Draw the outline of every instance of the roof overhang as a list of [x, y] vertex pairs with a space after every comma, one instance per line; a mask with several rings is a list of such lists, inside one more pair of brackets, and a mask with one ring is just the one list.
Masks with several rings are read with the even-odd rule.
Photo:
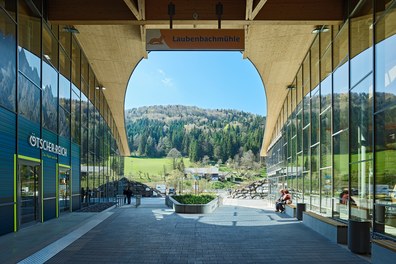
[[[223, 0], [222, 28], [245, 29], [245, 48], [243, 56], [251, 60], [263, 81], [267, 100], [267, 120], [261, 155], [265, 156], [277, 118], [288, 92], [286, 86], [291, 83], [314, 37], [312, 31], [315, 25], [336, 25], [342, 21], [345, 13], [345, 0]], [[169, 28], [168, 0], [47, 0], [47, 15], [50, 22], [66, 25], [74, 25], [80, 33], [76, 36], [99, 82], [108, 89], [104, 92], [120, 136], [121, 154], [130, 155], [126, 134], [124, 120], [124, 104], [127, 85], [132, 72], [142, 58], [147, 58], [145, 47], [145, 29]], [[215, 10], [218, 0], [197, 1], [173, 0], [176, 10], [173, 20], [173, 28], [193, 29], [198, 28], [218, 28], [218, 22]]]

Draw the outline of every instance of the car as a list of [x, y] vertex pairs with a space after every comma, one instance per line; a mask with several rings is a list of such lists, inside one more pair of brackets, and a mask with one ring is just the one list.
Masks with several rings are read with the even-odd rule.
[[171, 187], [168, 189], [168, 194], [176, 194], [175, 188]]

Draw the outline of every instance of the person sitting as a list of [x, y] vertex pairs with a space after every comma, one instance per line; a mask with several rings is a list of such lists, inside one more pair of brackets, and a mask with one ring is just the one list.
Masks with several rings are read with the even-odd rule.
[[282, 197], [279, 199], [281, 200], [276, 203], [276, 212], [284, 212], [285, 208], [285, 204], [290, 204], [292, 203], [291, 196], [288, 190], [284, 190], [283, 193], [284, 193]]
[[284, 189], [282, 189], [278, 192], [280, 192], [280, 196], [276, 201], [275, 205], [276, 209], [275, 212], [279, 212], [279, 207], [280, 205], [278, 204], [282, 203], [282, 199], [284, 195]]

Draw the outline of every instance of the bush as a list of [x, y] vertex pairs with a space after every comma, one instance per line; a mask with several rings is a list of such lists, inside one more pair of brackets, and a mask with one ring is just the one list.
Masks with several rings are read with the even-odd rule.
[[182, 204], [206, 204], [215, 199], [216, 197], [213, 195], [197, 195], [185, 194], [187, 195], [182, 195], [172, 196], [172, 198]]

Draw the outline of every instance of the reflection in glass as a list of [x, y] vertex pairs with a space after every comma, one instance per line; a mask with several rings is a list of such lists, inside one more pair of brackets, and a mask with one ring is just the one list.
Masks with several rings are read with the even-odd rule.
[[333, 160], [334, 176], [333, 174], [334, 182], [334, 193], [333, 200], [335, 204], [334, 206], [333, 217], [335, 217], [347, 220], [348, 218], [348, 210], [347, 205], [342, 199], [343, 194], [344, 196], [344, 191], [348, 189], [349, 175], [349, 151], [348, 146], [349, 136], [348, 131], [344, 131], [338, 134], [333, 137]]
[[311, 145], [312, 145], [316, 144], [319, 140], [319, 124], [320, 120], [319, 116], [320, 110], [320, 103], [319, 90], [319, 86], [312, 91], [311, 104]]
[[394, 48], [396, 45], [396, 35], [395, 35], [377, 44], [375, 49], [376, 55], [376, 111], [383, 109], [388, 106], [395, 105], [396, 103], [396, 52], [394, 52]]
[[332, 192], [333, 188], [332, 183], [332, 175], [331, 168], [327, 168], [329, 169], [324, 169], [320, 171], [321, 178], [320, 183], [321, 181], [321, 188], [320, 186], [321, 192], [321, 208], [320, 212], [325, 215], [331, 217], [332, 215]]
[[16, 20], [16, 5], [17, 1], [13, 0], [0, 0], [0, 7], [4, 8], [13, 19]]
[[40, 71], [41, 67], [41, 62], [40, 58], [35, 55], [24, 48], [18, 47], [19, 64], [18, 66], [20, 71], [34, 83], [38, 86], [40, 86], [40, 79], [41, 75]]
[[350, 102], [351, 108], [351, 118], [350, 122], [351, 140], [351, 162], [360, 161], [372, 158], [372, 81], [372, 75], [369, 75], [362, 81], [356, 86], [352, 89], [350, 94], [351, 98]]
[[81, 73], [80, 66], [80, 56], [81, 58], [80, 52], [80, 48], [77, 43], [75, 39], [73, 37], [72, 42], [72, 81], [75, 85], [79, 87], [80, 85], [80, 77]]
[[321, 105], [321, 111], [323, 111], [328, 108], [331, 104], [332, 94], [332, 80], [331, 75], [326, 78], [326, 79], [322, 81], [320, 87]]
[[349, 190], [351, 210], [351, 214], [350, 218], [358, 220], [370, 220], [371, 218], [373, 202], [373, 184], [374, 186], [373, 177], [373, 172], [372, 161], [362, 161], [364, 162], [352, 163], [351, 166], [351, 189]]
[[[344, 64], [347, 59], [348, 55], [348, 42], [349, 44], [348, 37], [348, 28], [349, 26], [347, 21], [342, 27], [335, 38], [333, 42], [333, 69], [335, 69], [340, 65]], [[335, 28], [337, 27], [332, 27]]]
[[322, 114], [321, 117], [320, 139], [320, 143], [321, 163], [321, 168], [325, 168], [326, 167], [331, 166], [331, 146], [332, 142], [331, 135], [331, 113], [330, 108], [329, 110]]
[[375, 175], [376, 177], [375, 202], [378, 206], [376, 209], [376, 231], [388, 234], [393, 234], [396, 238], [396, 234], [391, 232], [396, 228], [396, 216], [395, 212], [396, 200], [396, 107], [377, 114], [375, 117], [376, 123], [376, 156]]
[[18, 42], [19, 46], [29, 51], [41, 59], [41, 17], [37, 17], [37, 16], [27, 4], [26, 1], [18, 1], [19, 6], [18, 7]]
[[58, 74], [51, 66], [44, 62], [43, 63], [43, 78], [42, 83], [43, 81], [42, 98], [42, 115], [43, 127], [57, 134], [57, 114], [58, 100], [57, 96]]
[[333, 97], [334, 103], [333, 110], [334, 110], [333, 114], [334, 122], [333, 132], [336, 133], [341, 130], [348, 128], [349, 105], [348, 100], [349, 102], [349, 84], [348, 63], [346, 63], [341, 66], [337, 68], [333, 75], [334, 77]]
[[12, 20], [0, 9], [0, 74], [0, 105], [12, 111], [15, 111], [16, 93], [16, 26]]
[[51, 64], [54, 68], [58, 69], [58, 42], [55, 38], [50, 30], [47, 26], [43, 26], [43, 59], [44, 59]]
[[81, 115], [80, 108], [80, 98], [73, 91], [72, 94], [72, 113], [71, 130], [72, 140], [77, 143], [79, 144], [80, 142], [80, 119]]
[[303, 155], [304, 159], [303, 170], [305, 171], [309, 171], [310, 169], [310, 154], [309, 149], [310, 151], [310, 125], [303, 130]]
[[319, 76], [319, 56], [320, 58], [319, 51], [319, 37], [316, 37], [311, 47], [310, 53], [311, 55], [311, 76], [310, 74], [311, 82], [311, 87], [314, 87], [318, 85], [320, 77]]
[[66, 111], [70, 113], [70, 104], [71, 98], [70, 100], [71, 95], [70, 90], [71, 92], [70, 85], [70, 81], [60, 75], [59, 80], [59, 103]]
[[316, 146], [311, 148], [311, 154], [312, 152], [311, 159], [311, 165], [312, 179], [311, 186], [313, 195], [314, 194], [319, 194], [319, 156], [318, 145]]
[[21, 74], [19, 74], [18, 83], [18, 113], [22, 115], [33, 122], [40, 123], [40, 96], [41, 90], [32, 83]]
[[61, 107], [59, 107], [59, 135], [64, 137], [68, 139], [70, 138], [70, 114], [67, 112]]

